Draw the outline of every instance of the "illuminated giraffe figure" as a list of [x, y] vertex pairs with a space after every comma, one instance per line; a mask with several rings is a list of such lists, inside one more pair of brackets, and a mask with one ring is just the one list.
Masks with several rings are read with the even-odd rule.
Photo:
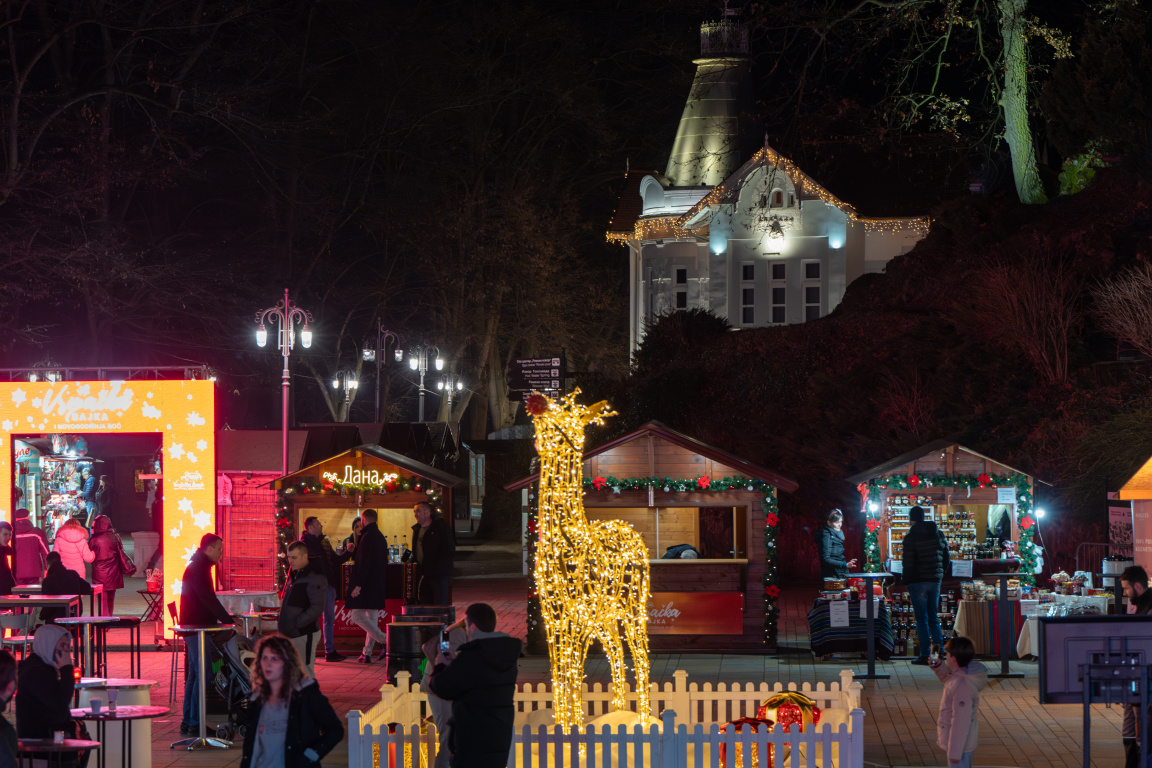
[[631, 653], [635, 673], [638, 714], [643, 718], [650, 716], [647, 617], [650, 578], [647, 548], [640, 535], [621, 521], [587, 521], [583, 504], [582, 469], [585, 426], [615, 414], [604, 401], [586, 407], [574, 401], [579, 389], [555, 404], [537, 393], [529, 398], [528, 409], [534, 416], [537, 449], [541, 459], [539, 489], [539, 538], [534, 575], [549, 647], [553, 686], [555, 722], [567, 732], [583, 724], [584, 711], [581, 696], [585, 657], [593, 640], [599, 639], [607, 655], [612, 671], [612, 710], [627, 711], [627, 691], [624, 640]]

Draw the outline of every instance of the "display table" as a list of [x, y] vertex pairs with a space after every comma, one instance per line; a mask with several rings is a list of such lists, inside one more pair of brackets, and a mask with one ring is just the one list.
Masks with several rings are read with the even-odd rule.
[[[954, 634], [966, 637], [972, 640], [977, 656], [999, 655], [999, 601], [982, 601], [960, 600], [954, 626]], [[1019, 600], [1010, 599], [1009, 604], [1011, 609], [1009, 629], [1011, 637], [1017, 637], [1022, 623]]]
[[[808, 620], [812, 653], [818, 657], [841, 653], [867, 653], [867, 619], [861, 616], [861, 601], [849, 601], [850, 626], [834, 628], [830, 626], [830, 601], [818, 598], [808, 614]], [[877, 658], [886, 661], [891, 658], [893, 649], [893, 636], [887, 602], [882, 600], [878, 604], [875, 633]]]
[[233, 616], [237, 616], [243, 613], [251, 612], [253, 605], [257, 608], [278, 609], [282, 603], [278, 594], [274, 591], [237, 589], [239, 590], [216, 591], [217, 598], [226, 610]]
[[[1026, 617], [1022, 624], [1016, 646], [1016, 652], [1019, 657], [1030, 656], [1039, 658], [1038, 627], [1039, 613], [1035, 613]], [[1106, 596], [1093, 596], [1089, 597], [1056, 595], [1056, 604], [1066, 604], [1091, 605], [1095, 607], [1103, 614], [1107, 614], [1114, 599]], [[1048, 603], [1039, 605], [1039, 609], [1052, 604]]]

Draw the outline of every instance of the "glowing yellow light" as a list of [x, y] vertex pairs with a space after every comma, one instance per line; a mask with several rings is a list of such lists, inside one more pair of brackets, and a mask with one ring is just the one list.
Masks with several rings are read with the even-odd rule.
[[604, 400], [589, 407], [574, 402], [579, 388], [556, 404], [539, 396], [549, 407], [533, 417], [540, 460], [538, 541], [534, 578], [542, 609], [552, 671], [555, 723], [567, 731], [583, 725], [582, 687], [586, 654], [592, 642], [599, 639], [609, 660], [612, 677], [612, 706], [615, 711], [627, 711], [627, 688], [624, 645], [626, 640], [633, 663], [638, 714], [644, 719], [650, 715], [647, 610], [650, 592], [649, 555], [641, 536], [621, 521], [587, 521], [583, 505], [582, 470], [585, 427], [615, 414]]

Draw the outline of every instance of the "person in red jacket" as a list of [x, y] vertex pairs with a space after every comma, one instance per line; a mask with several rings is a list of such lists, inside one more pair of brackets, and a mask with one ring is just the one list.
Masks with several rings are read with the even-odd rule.
[[45, 560], [49, 552], [47, 545], [47, 538], [42, 530], [33, 526], [27, 509], [19, 509], [14, 513], [15, 533], [15, 561], [14, 574], [17, 585], [39, 583], [45, 571]]
[[102, 615], [112, 616], [116, 591], [124, 586], [122, 562], [127, 561], [126, 554], [122, 559], [123, 547], [122, 542], [114, 530], [110, 519], [104, 515], [98, 515], [93, 522], [93, 533], [89, 545], [94, 555], [92, 566], [92, 581], [104, 586]]

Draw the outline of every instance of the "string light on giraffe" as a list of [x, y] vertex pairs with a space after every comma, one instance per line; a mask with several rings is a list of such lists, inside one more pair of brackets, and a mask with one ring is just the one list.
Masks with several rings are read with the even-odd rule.
[[640, 535], [621, 521], [587, 521], [583, 504], [583, 452], [585, 428], [615, 414], [604, 401], [586, 407], [575, 402], [579, 389], [556, 403], [534, 392], [525, 404], [533, 419], [540, 462], [538, 529], [534, 581], [541, 608], [552, 671], [554, 721], [566, 732], [583, 725], [582, 687], [586, 654], [592, 642], [599, 639], [609, 660], [612, 677], [612, 710], [626, 712], [628, 689], [624, 649], [626, 643], [632, 657], [638, 713], [642, 720], [650, 717], [647, 612], [650, 593], [649, 552]]

